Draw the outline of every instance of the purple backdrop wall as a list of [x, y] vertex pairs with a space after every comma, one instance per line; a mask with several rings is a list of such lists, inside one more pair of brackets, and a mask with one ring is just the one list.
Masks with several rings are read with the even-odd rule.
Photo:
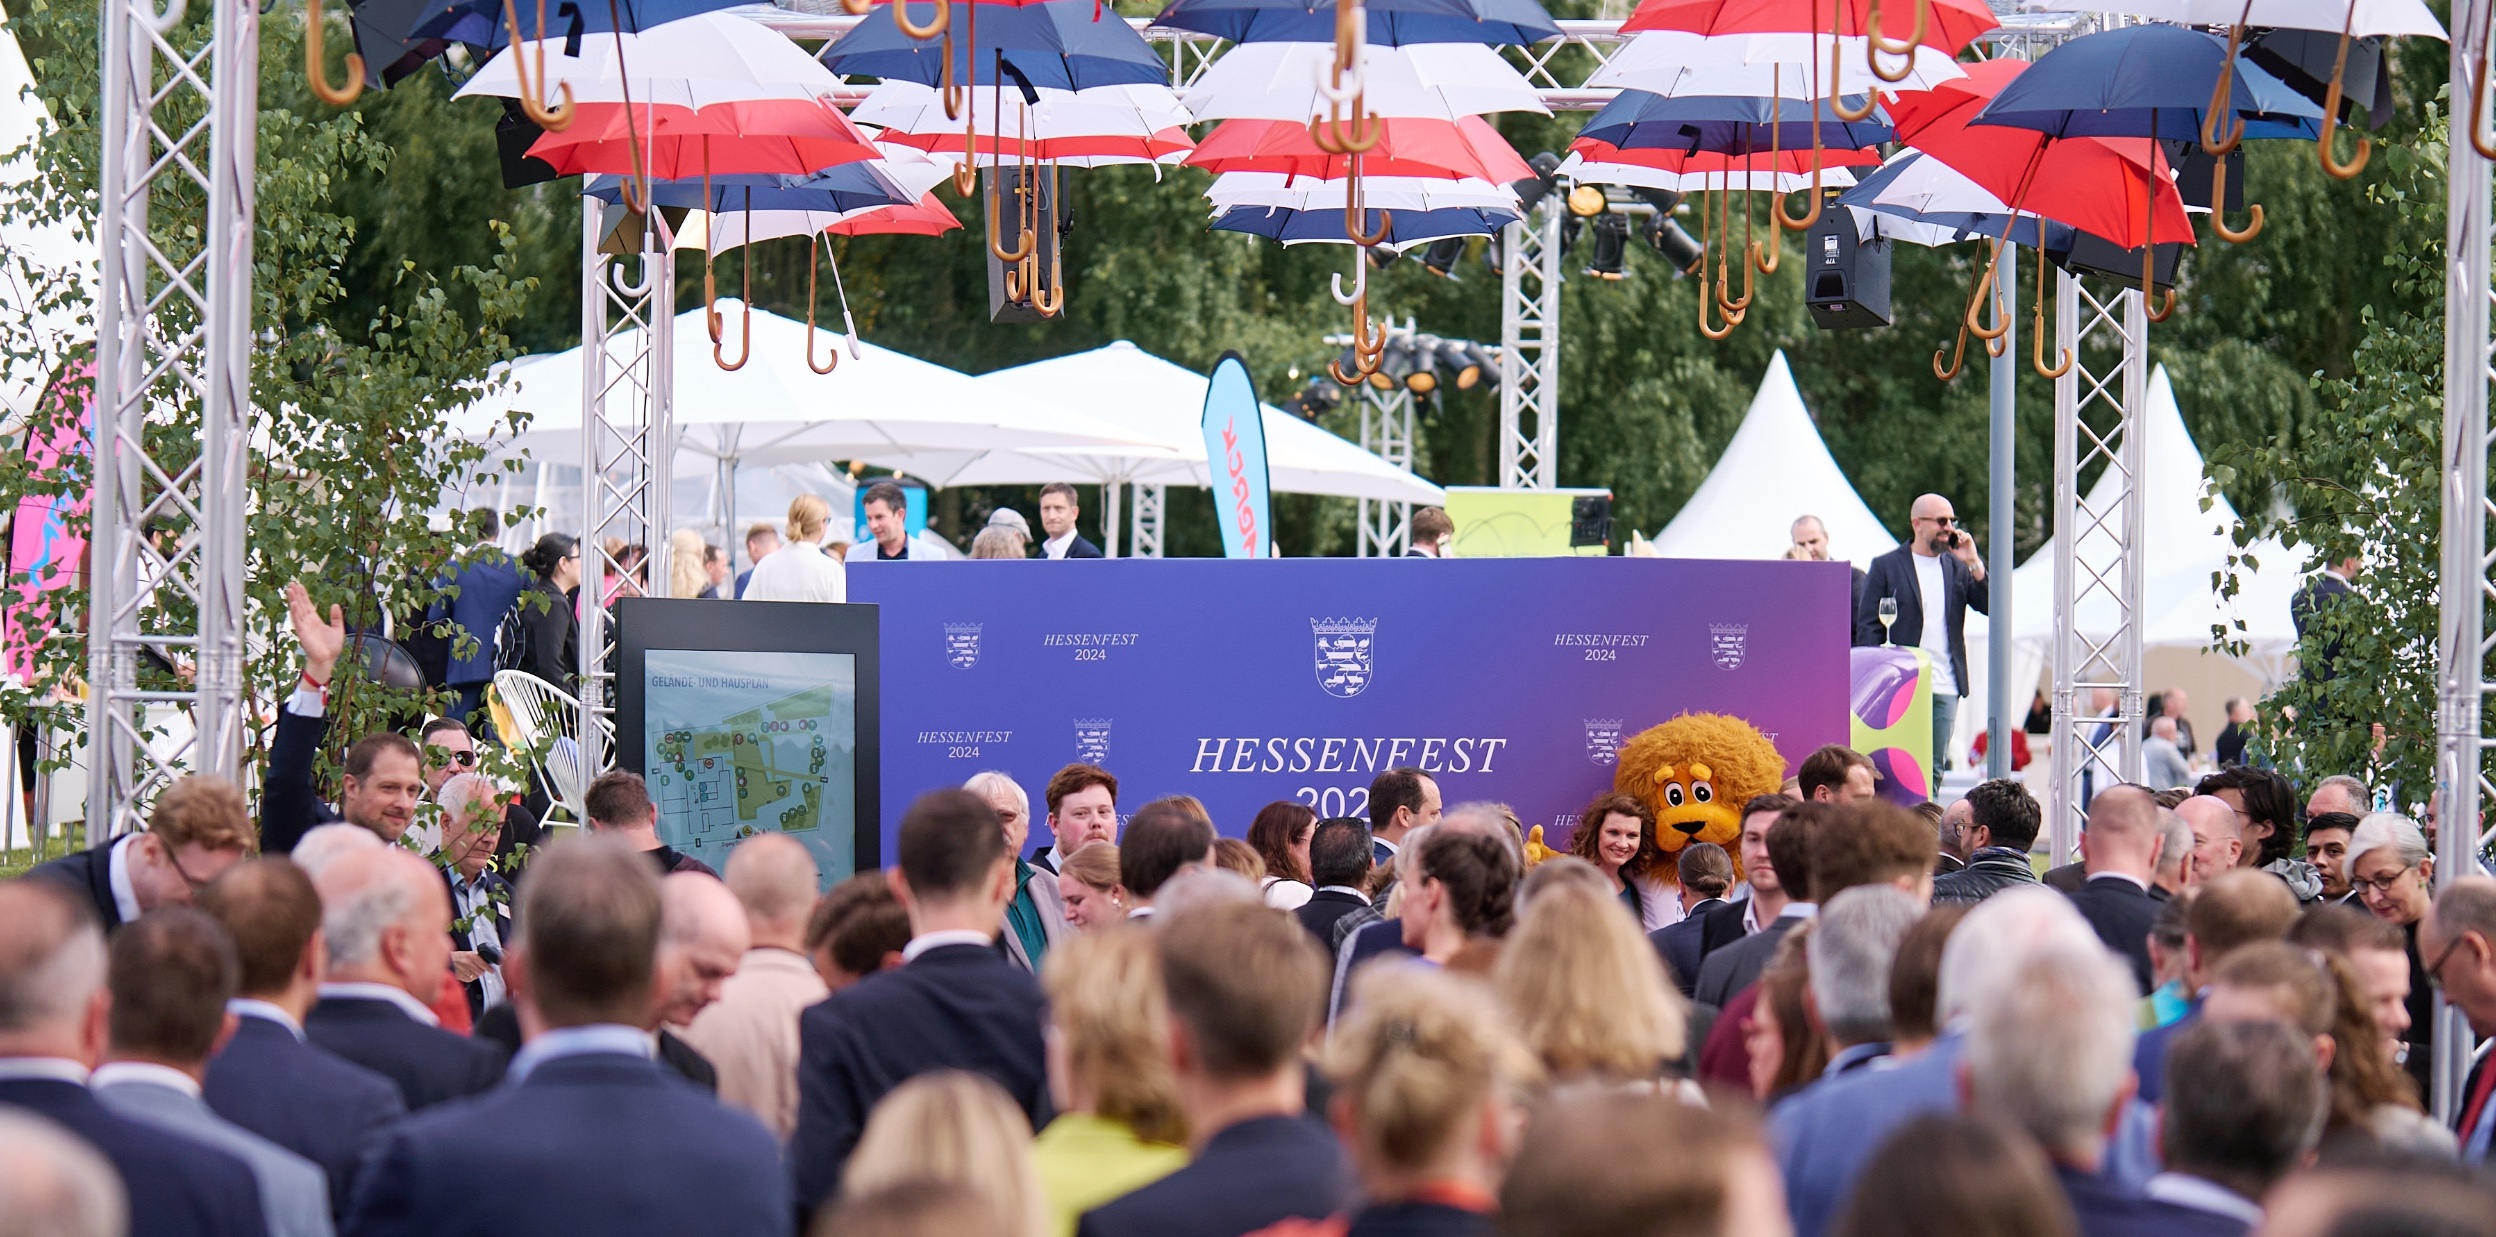
[[855, 566], [849, 597], [881, 606], [884, 855], [892, 856], [898, 820], [915, 795], [993, 768], [1011, 773], [1033, 796], [1033, 848], [1048, 842], [1041, 788], [1068, 761], [1099, 762], [1120, 777], [1122, 812], [1173, 792], [1202, 798], [1225, 835], [1240, 835], [1266, 802], [1296, 798], [1326, 815], [1364, 815], [1369, 780], [1402, 763], [1434, 770], [1446, 801], [1503, 800], [1559, 843], [1578, 808], [1612, 781], [1611, 748], [1628, 735], [1687, 710], [1744, 716], [1774, 739], [1791, 769], [1815, 747], [1847, 737], [1849, 571], [1843, 564], [1600, 558], [1510, 560], [1132, 560]]

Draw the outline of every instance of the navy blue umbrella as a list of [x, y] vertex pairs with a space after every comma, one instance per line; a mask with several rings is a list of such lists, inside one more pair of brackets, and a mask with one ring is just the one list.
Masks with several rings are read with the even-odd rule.
[[[1380, 246], [1400, 251], [1413, 245], [1454, 236], [1491, 235], [1520, 218], [1514, 211], [1474, 208], [1445, 208], [1421, 211], [1365, 211], [1364, 235], [1376, 235], [1384, 216], [1387, 233]], [[1213, 220], [1209, 230], [1238, 232], [1277, 240], [1287, 245], [1304, 242], [1347, 243], [1344, 209], [1336, 208], [1305, 210], [1279, 207], [1237, 206], [1226, 211]]]
[[[641, 31], [670, 21], [734, 7], [747, 0], [546, 0], [544, 37], [566, 39], [565, 55], [577, 54], [578, 39], [587, 34]], [[503, 0], [426, 0], [407, 15], [408, 27], [399, 39], [455, 42], [486, 50], [499, 49], [508, 43]], [[540, 38], [536, 0], [511, 0], [524, 39]]]
[[953, 56], [953, 82], [987, 85], [997, 77], [1000, 53], [1009, 83], [1035, 88], [1082, 89], [1106, 85], [1167, 83], [1170, 69], [1160, 56], [1130, 25], [1104, 9], [1098, 21], [1092, 0], [1055, 0], [1049, 3], [1014, 6], [979, 4], [953, 16], [945, 38], [913, 39], [890, 21], [863, 21], [819, 54], [823, 63], [836, 73], [941, 85], [946, 50]]
[[[1894, 133], [1885, 116], [1850, 123], [1841, 118], [1828, 99], [1815, 104], [1797, 99], [1774, 100], [1757, 96], [1711, 96], [1667, 97], [1645, 91], [1625, 90], [1586, 123], [1579, 136], [1605, 142], [1621, 149], [1647, 149], [1739, 155], [1810, 148], [1816, 139], [1828, 148], [1859, 149], [1892, 139]], [[1816, 135], [1812, 121], [1815, 109], [1820, 116]]]
[[[1368, 0], [1367, 8], [1367, 42], [1385, 46], [1428, 43], [1528, 44], [1558, 37], [1562, 32], [1536, 0]], [[1173, 0], [1153, 24], [1211, 35], [1239, 43], [1266, 41], [1334, 42], [1336, 5], [1295, 0]]]
[[[2183, 27], [2154, 23], [2120, 28], [2074, 39], [2048, 53], [2008, 83], [1970, 123], [2032, 129], [2054, 136], [2145, 137], [2198, 141], [2228, 51], [2221, 38]], [[2292, 134], [2252, 132], [2253, 122], [2288, 127], [2307, 120], [2319, 125], [2321, 109], [2262, 70], [2251, 70], [2241, 59], [2231, 81], [2227, 111], [2248, 122], [2250, 136]]]

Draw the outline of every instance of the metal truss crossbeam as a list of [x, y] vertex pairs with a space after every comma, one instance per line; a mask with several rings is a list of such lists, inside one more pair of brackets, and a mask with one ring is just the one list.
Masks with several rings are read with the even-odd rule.
[[[250, 0], [214, 0], [208, 39], [186, 49], [183, 2], [160, 15], [149, 0], [103, 0], [100, 274], [90, 583], [87, 838], [92, 842], [140, 828], [156, 792], [185, 772], [237, 775], [245, 721], [243, 636], [259, 10]], [[184, 215], [205, 201], [196, 228]]]
[[646, 580], [663, 587], [667, 575], [673, 450], [674, 258], [657, 227], [643, 227], [640, 251], [627, 258], [600, 253], [602, 202], [584, 197], [582, 310], [583, 472], [587, 508], [578, 604], [581, 707], [575, 737], [587, 777], [610, 767], [616, 654], [608, 591], [632, 596], [632, 575], [611, 547], [646, 547]]

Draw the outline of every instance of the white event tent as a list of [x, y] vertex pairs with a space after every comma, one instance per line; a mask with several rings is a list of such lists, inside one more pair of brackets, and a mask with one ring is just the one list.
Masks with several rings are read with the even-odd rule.
[[[22, 327], [33, 331], [50, 353], [66, 352], [72, 339], [93, 336], [92, 317], [76, 307], [46, 313], [36, 306], [43, 279], [77, 273], [91, 291], [95, 285], [98, 254], [91, 243], [82, 242], [66, 223], [0, 222], [0, 303], [12, 329]], [[0, 153], [18, 149], [51, 123], [35, 94], [30, 67], [0, 7]], [[50, 376], [43, 366], [0, 361], [0, 409], [13, 417], [29, 413]], [[36, 174], [30, 161], [21, 159], [0, 164], [0, 184], [22, 185]]]
[[[1083, 410], [1170, 450], [1165, 460], [1070, 448], [995, 453], [962, 469], [963, 483], [1026, 484], [1053, 480], [1207, 487], [1207, 456], [1200, 426], [1209, 378], [1121, 340], [1097, 349], [991, 372], [976, 381], [998, 390]], [[1272, 491], [1279, 493], [1315, 494], [1425, 504], [1444, 503], [1442, 488], [1328, 431], [1270, 405], [1261, 405]]]
[[1652, 543], [1662, 557], [1755, 559], [1780, 557], [1790, 544], [1790, 525], [1802, 515], [1817, 515], [1830, 535], [1831, 556], [1863, 566], [1898, 543], [1857, 494], [1828, 451], [1801, 398], [1783, 351], [1776, 352], [1740, 426], [1705, 480]]

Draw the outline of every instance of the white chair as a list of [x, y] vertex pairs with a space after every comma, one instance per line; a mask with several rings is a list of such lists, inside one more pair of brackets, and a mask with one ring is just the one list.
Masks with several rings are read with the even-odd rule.
[[[493, 682], [494, 696], [509, 716], [508, 740], [527, 751], [533, 766], [548, 788], [553, 804], [544, 823], [548, 825], [581, 825], [587, 821], [583, 798], [595, 771], [588, 769], [575, 735], [581, 710], [577, 698], [537, 677], [516, 669], [497, 671]], [[614, 751], [613, 727], [603, 718], [595, 719], [605, 750]]]

